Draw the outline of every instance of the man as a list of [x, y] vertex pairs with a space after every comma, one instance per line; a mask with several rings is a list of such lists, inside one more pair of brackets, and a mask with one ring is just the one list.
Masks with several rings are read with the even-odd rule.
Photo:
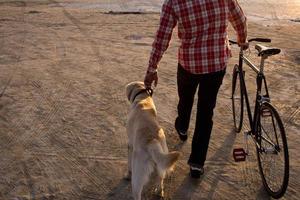
[[203, 166], [205, 161], [213, 123], [212, 119], [213, 115], [213, 111], [216, 104], [217, 95], [225, 73], [227, 61], [230, 56], [229, 46], [227, 36], [227, 31], [228, 21], [231, 23], [237, 33], [237, 40], [240, 46], [246, 49], [249, 45], [246, 41], [247, 33], [246, 18], [241, 8], [236, 0], [165, 0], [162, 9], [160, 23], [153, 46], [146, 75], [144, 81], [146, 88], [151, 87], [152, 83], [156, 86], [158, 81], [157, 68], [159, 62], [163, 54], [168, 47], [174, 27], [178, 24], [178, 33], [181, 43], [178, 54], [178, 63], [177, 80], [179, 101], [178, 106], [178, 116], [175, 121], [175, 128], [181, 140], [186, 142], [192, 107], [196, 90], [198, 86], [198, 97], [196, 123], [192, 143], [191, 153], [188, 162], [190, 166], [190, 175], [194, 178], [199, 178], [204, 172]]

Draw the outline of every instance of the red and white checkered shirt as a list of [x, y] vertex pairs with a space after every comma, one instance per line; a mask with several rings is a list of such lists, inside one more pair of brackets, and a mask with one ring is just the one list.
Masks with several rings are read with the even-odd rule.
[[178, 23], [178, 37], [180, 38], [181, 44], [178, 53], [178, 61], [188, 72], [195, 74], [202, 74], [220, 71], [226, 67], [227, 61], [230, 56], [230, 52], [227, 34], [228, 21], [230, 21], [237, 33], [239, 42], [243, 42], [246, 40], [247, 34], [246, 18], [241, 8], [236, 0], [165, 0], [162, 9], [159, 28], [152, 46], [153, 47], [149, 61], [148, 71], [153, 71], [157, 69], [157, 66], [163, 54], [168, 47], [172, 34], [173, 29]]

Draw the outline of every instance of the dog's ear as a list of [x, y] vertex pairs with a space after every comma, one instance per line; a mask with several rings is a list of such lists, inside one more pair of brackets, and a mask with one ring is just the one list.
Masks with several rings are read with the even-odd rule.
[[134, 85], [131, 81], [131, 83], [127, 84], [125, 88], [125, 91], [128, 101], [130, 101], [134, 88]]
[[134, 81], [136, 82], [132, 82], [126, 85], [126, 95], [129, 102], [131, 101], [132, 95], [135, 95], [133, 94], [137, 92], [133, 92], [141, 89], [142, 89], [146, 88], [145, 87], [143, 82], [139, 81]]

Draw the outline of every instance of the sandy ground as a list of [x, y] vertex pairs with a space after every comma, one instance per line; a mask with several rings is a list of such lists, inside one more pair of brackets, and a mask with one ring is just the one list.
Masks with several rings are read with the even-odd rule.
[[[127, 143], [125, 128], [128, 105], [124, 92], [124, 87], [128, 82], [143, 79], [154, 35], [159, 19], [159, 14], [125, 15], [109, 15], [94, 9], [64, 8], [53, 0], [36, 2], [22, 1], [0, 1], [0, 90], [3, 94], [0, 99], [0, 199], [109, 199], [114, 200], [131, 199], [131, 183], [122, 179], [126, 171]], [[236, 62], [237, 48], [233, 48], [234, 57], [230, 61], [224, 81], [219, 94], [217, 107], [215, 111], [215, 122], [205, 169], [205, 175], [197, 182], [190, 180], [186, 162], [189, 155], [191, 139], [179, 149], [183, 154], [174, 171], [166, 180], [166, 199], [270, 199], [263, 188], [258, 170], [255, 150], [250, 147], [250, 155], [246, 162], [235, 163], [232, 157], [232, 149], [243, 145], [243, 134], [236, 135], [233, 130], [230, 94], [232, 65]], [[273, 45], [283, 49], [282, 53], [269, 59], [265, 70], [268, 78], [272, 99], [282, 116], [286, 130], [288, 140], [290, 157], [290, 180], [288, 190], [283, 199], [300, 199], [300, 158], [299, 154], [300, 100], [299, 66], [300, 60], [300, 23], [279, 22], [271, 25], [263, 25], [249, 22], [249, 36], [269, 36], [273, 41]], [[176, 116], [177, 93], [176, 81], [177, 53], [178, 41], [175, 32], [169, 48], [160, 64], [159, 85], [155, 91], [154, 98], [158, 111], [159, 121], [166, 132], [169, 148], [174, 150], [180, 143], [173, 128], [173, 122]], [[254, 95], [254, 73], [247, 72], [250, 94]], [[150, 185], [144, 194], [144, 199], [156, 199]], [[193, 113], [190, 133], [192, 133], [195, 117]], [[251, 57], [255, 59], [255, 50], [251, 49]], [[242, 131], [248, 127], [247, 122]], [[234, 37], [232, 30], [230, 35]]]

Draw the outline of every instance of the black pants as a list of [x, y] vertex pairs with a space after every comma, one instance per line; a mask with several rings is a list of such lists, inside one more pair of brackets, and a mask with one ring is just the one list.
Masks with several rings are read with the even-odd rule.
[[197, 88], [199, 85], [198, 92], [198, 100], [197, 107], [196, 124], [193, 137], [191, 153], [188, 162], [190, 165], [199, 166], [203, 166], [205, 161], [212, 128], [213, 124], [213, 111], [215, 107], [216, 103], [217, 95], [223, 79], [226, 70], [207, 74], [192, 74], [187, 71], [178, 63], [177, 79], [179, 100], [178, 107], [178, 118], [177, 116], [178, 129], [183, 131], [187, 131], [189, 126], [191, 112], [194, 100], [194, 96]]

